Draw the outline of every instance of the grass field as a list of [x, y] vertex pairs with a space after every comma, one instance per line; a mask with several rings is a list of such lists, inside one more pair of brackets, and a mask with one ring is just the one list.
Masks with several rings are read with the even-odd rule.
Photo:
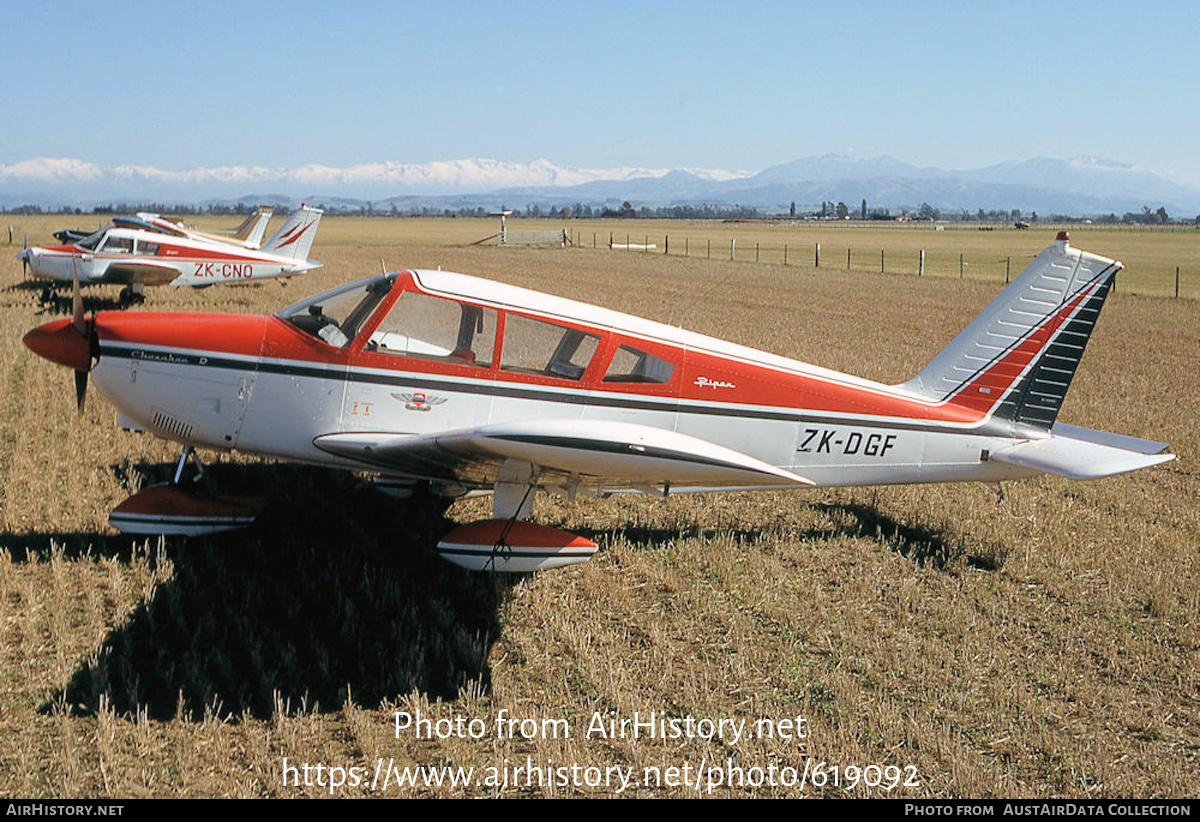
[[[1154, 263], [1200, 270], [1196, 233], [1106, 231], [1073, 228], [1074, 245], [1126, 262], [1060, 416], [1065, 422], [1170, 442], [1178, 460], [1134, 475], [1084, 483], [1051, 478], [1007, 485], [1003, 502], [983, 486], [944, 486], [567, 501], [539, 497], [536, 519], [597, 539], [603, 548], [589, 564], [532, 576], [495, 579], [454, 569], [424, 551], [441, 531], [491, 510], [482, 499], [440, 507], [383, 498], [354, 476], [227, 455], [208, 458], [224, 490], [268, 494], [273, 503], [255, 529], [206, 540], [134, 541], [109, 529], [106, 514], [133, 489], [173, 468], [176, 446], [116, 429], [114, 410], [93, 390], [82, 417], [75, 413], [70, 375], [25, 351], [19, 337], [46, 317], [12, 256], [0, 257], [0, 347], [5, 389], [0, 423], [0, 793], [12, 797], [322, 796], [329, 787], [284, 785], [284, 766], [364, 767], [366, 784], [340, 786], [334, 796], [608, 796], [603, 777], [637, 774], [625, 795], [696, 796], [680, 779], [719, 781], [712, 796], [1192, 797], [1200, 790], [1200, 480], [1196, 475], [1199, 318], [1194, 300], [1142, 296], [1162, 283], [1138, 272]], [[927, 361], [1002, 287], [1002, 278], [957, 278], [958, 248], [1016, 261], [1051, 243], [1054, 230], [969, 232], [665, 223], [567, 224], [583, 238], [619, 231], [671, 234], [671, 255], [590, 249], [522, 250], [467, 245], [495, 231], [493, 220], [382, 220], [326, 219], [311, 255], [326, 267], [290, 283], [189, 291], [149, 289], [145, 308], [264, 312], [381, 268], [442, 266], [582, 299], [886, 382], [903, 381]], [[802, 246], [921, 249], [954, 255], [954, 271], [925, 277], [742, 259], [744, 245], [784, 236]], [[586, 734], [593, 720], [654, 713], [660, 718], [745, 721], [754, 738], [628, 739]], [[368, 788], [377, 764], [474, 767], [475, 784]], [[726, 243], [736, 230], [739, 259], [676, 255], [676, 235]], [[17, 236], [44, 243], [64, 219], [11, 217]], [[569, 784], [513, 780], [512, 767], [573, 768]], [[443, 737], [395, 728], [397, 713], [445, 720]], [[112, 307], [116, 288], [87, 293], [88, 308]], [[485, 785], [486, 769], [508, 766], [508, 785]], [[777, 784], [808, 770], [806, 786]], [[800, 716], [805, 738], [784, 738]]]

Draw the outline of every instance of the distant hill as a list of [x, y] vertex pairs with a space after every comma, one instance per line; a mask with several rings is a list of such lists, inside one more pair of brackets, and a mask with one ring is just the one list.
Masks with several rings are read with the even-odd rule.
[[[493, 210], [502, 204], [522, 210], [533, 203], [544, 209], [583, 204], [598, 208], [630, 201], [634, 206], [743, 205], [768, 213], [786, 213], [794, 202], [801, 211], [817, 208], [823, 201], [844, 202], [855, 212], [864, 198], [871, 209], [915, 209], [925, 202], [944, 211], [1020, 208], [1024, 213], [1094, 215], [1164, 208], [1174, 217], [1200, 214], [1200, 188], [1179, 185], [1139, 167], [1091, 157], [1010, 161], [970, 171], [915, 166], [887, 156], [865, 158], [827, 154], [776, 165], [755, 173], [717, 169], [587, 168], [557, 165], [546, 160], [516, 163], [485, 159], [467, 159], [421, 164], [386, 162], [339, 169], [314, 165], [291, 169], [256, 167], [199, 168], [178, 172], [135, 166], [104, 167], [74, 159], [36, 159], [0, 168], [0, 206], [83, 207], [123, 203], [196, 203], [252, 201], [326, 203], [340, 208], [408, 211], [477, 208]], [[268, 197], [252, 193], [262, 191], [278, 192]]]

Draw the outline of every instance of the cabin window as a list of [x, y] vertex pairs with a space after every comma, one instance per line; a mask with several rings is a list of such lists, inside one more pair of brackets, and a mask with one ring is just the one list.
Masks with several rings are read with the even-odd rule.
[[106, 253], [128, 253], [132, 254], [134, 249], [134, 238], [113, 236], [110, 235], [105, 241], [100, 250]]
[[154, 256], [158, 254], [159, 248], [159, 244], [139, 240], [136, 244], [135, 249], [136, 254], [141, 255]]
[[553, 377], [577, 381], [581, 379], [598, 347], [599, 338], [595, 335], [553, 323], [509, 313], [506, 318], [501, 368], [513, 372]]
[[403, 293], [367, 342], [367, 350], [425, 359], [439, 360], [454, 364], [490, 368], [492, 363], [498, 313], [493, 309], [427, 295], [417, 292], [408, 291]]
[[628, 345], [621, 345], [615, 353], [603, 379], [603, 382], [667, 384], [673, 375], [675, 364], [654, 355]]

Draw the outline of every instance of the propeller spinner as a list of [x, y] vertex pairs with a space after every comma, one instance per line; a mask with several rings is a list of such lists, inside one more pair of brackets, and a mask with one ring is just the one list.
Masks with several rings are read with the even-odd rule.
[[83, 410], [89, 373], [94, 361], [99, 359], [99, 346], [95, 315], [89, 321], [84, 314], [78, 279], [73, 270], [73, 315], [71, 319], [57, 320], [34, 328], [24, 336], [23, 341], [28, 348], [44, 358], [74, 370], [77, 408]]

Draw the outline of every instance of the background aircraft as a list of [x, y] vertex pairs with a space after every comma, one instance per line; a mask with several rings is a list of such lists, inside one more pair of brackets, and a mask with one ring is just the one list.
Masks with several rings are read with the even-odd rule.
[[[323, 211], [302, 205], [259, 249], [243, 248], [226, 241], [209, 239], [164, 220], [150, 222], [134, 217], [118, 217], [108, 226], [83, 239], [56, 247], [28, 247], [17, 255], [33, 275], [57, 283], [70, 283], [75, 276], [81, 284], [123, 284], [122, 303], [138, 298], [146, 285], [205, 286], [222, 282], [243, 282], [255, 279], [287, 277], [307, 272], [321, 264], [306, 259]], [[53, 296], [54, 284], [44, 296]]]
[[373, 472], [453, 498], [477, 490], [493, 493], [493, 519], [454, 529], [438, 543], [441, 556], [466, 568], [527, 571], [584, 561], [597, 545], [562, 531], [526, 522], [539, 488], [574, 497], [634, 490], [666, 496], [679, 491], [973, 481], [994, 484], [1047, 472], [1077, 479], [1103, 477], [1172, 460], [1164, 444], [1057, 423], [1058, 412], [1120, 263], [1074, 249], [1062, 235], [916, 376], [901, 385], [884, 385], [593, 306], [446, 271], [410, 271], [373, 277], [304, 300], [271, 316], [107, 312], [85, 319], [78, 298], [75, 317], [45, 324], [26, 334], [25, 344], [41, 356], [74, 369], [80, 403], [89, 371], [120, 413], [120, 426], [181, 442], [185, 447], [174, 482], [141, 490], [116, 509], [109, 521], [123, 530], [145, 533], [208, 533], [251, 523], [262, 501], [194, 494], [179, 481], [195, 446]]
[[[259, 248], [267, 226], [273, 213], [273, 206], [260, 206], [255, 213], [248, 216], [238, 227], [232, 229], [205, 232], [192, 228], [181, 222], [173, 221], [154, 213], [138, 212], [137, 218], [151, 224], [161, 222], [161, 227], [168, 233], [176, 233], [180, 231], [205, 239], [227, 242], [247, 248]], [[83, 229], [63, 229], [52, 234], [63, 245], [77, 242], [86, 238], [95, 232]]]
[[254, 213], [248, 216], [238, 227], [225, 231], [205, 231], [193, 228], [179, 221], [173, 221], [159, 214], [139, 212], [136, 217], [146, 222], [162, 228], [169, 233], [180, 231], [197, 239], [224, 242], [250, 249], [260, 248], [268, 224], [273, 213], [273, 206], [260, 206]]

